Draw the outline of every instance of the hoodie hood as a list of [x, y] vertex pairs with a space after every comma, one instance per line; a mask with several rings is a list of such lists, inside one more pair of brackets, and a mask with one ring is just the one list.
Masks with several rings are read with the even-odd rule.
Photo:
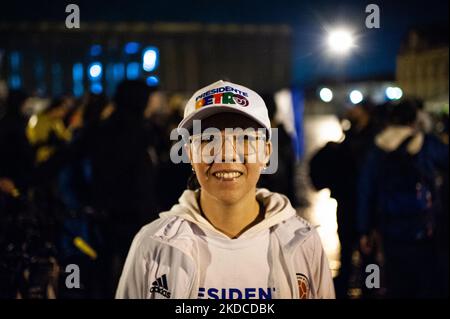
[[417, 154], [421, 150], [424, 140], [424, 136], [421, 132], [417, 132], [414, 128], [407, 126], [389, 126], [380, 133], [375, 137], [375, 143], [378, 147], [387, 152], [391, 152], [397, 149], [404, 140], [413, 134], [414, 136], [410, 141], [407, 146], [407, 151], [412, 155]]
[[[256, 197], [259, 202], [263, 204], [266, 211], [264, 220], [255, 225], [243, 233], [239, 238], [248, 237], [262, 230], [267, 229], [284, 221], [296, 215], [296, 211], [291, 205], [287, 197], [277, 193], [273, 193], [266, 189], [261, 188], [256, 190]], [[201, 215], [197, 199], [199, 195], [199, 191], [185, 190], [179, 199], [179, 203], [173, 206], [170, 211], [164, 212], [160, 214], [160, 218], [174, 217], [174, 216], [182, 218], [227, 238], [227, 236], [219, 231], [205, 218]]]

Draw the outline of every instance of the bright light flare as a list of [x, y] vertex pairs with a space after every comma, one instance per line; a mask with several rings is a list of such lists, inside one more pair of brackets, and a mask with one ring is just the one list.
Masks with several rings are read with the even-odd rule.
[[357, 104], [361, 102], [362, 102], [363, 98], [363, 94], [358, 90], [354, 90], [352, 91], [351, 91], [349, 96], [350, 100], [353, 104]]
[[159, 58], [159, 52], [157, 48], [153, 47], [149, 47], [144, 50], [143, 56], [143, 60], [142, 65], [144, 70], [148, 72], [152, 71], [157, 67]]
[[403, 94], [403, 91], [398, 87], [387, 87], [385, 93], [388, 99], [393, 100], [397, 100], [401, 98]]
[[326, 102], [330, 102], [333, 98], [333, 91], [328, 88], [322, 88], [319, 93], [319, 95], [322, 101]]
[[354, 47], [354, 38], [351, 32], [345, 29], [337, 29], [330, 32], [329, 31], [328, 40], [328, 45], [332, 52], [339, 54], [345, 54], [349, 52], [352, 47]]
[[101, 77], [102, 73], [102, 67], [101, 63], [97, 62], [95, 62], [91, 64], [89, 68], [89, 77], [92, 79], [96, 79]]

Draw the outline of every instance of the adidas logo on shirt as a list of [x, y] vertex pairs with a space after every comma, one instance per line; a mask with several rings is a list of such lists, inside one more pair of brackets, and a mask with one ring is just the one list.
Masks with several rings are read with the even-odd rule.
[[167, 298], [170, 298], [171, 294], [168, 290], [168, 287], [166, 274], [163, 275], [155, 280], [152, 284], [152, 288], [151, 286], [150, 291], [152, 293], [158, 293], [162, 295]]

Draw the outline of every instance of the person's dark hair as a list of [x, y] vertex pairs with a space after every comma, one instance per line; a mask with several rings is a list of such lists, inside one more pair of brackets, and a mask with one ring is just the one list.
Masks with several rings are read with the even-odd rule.
[[266, 105], [268, 112], [269, 119], [272, 121], [274, 118], [276, 114], [276, 102], [273, 94], [266, 93], [261, 96], [263, 99]]
[[424, 110], [424, 106], [425, 106], [423, 102], [424, 101], [418, 98], [412, 98], [414, 99], [410, 99], [411, 103], [414, 103], [416, 106], [417, 110]]
[[46, 113], [59, 107], [63, 105], [64, 101], [63, 98], [59, 97], [57, 97], [52, 99], [49, 105], [45, 110], [44, 113]]
[[84, 108], [83, 117], [83, 122], [86, 125], [94, 125], [100, 121], [101, 114], [103, 110], [109, 102], [107, 98], [104, 94], [97, 94], [91, 93], [87, 96], [87, 100]]
[[143, 112], [147, 104], [150, 94], [157, 90], [150, 87], [142, 80], [125, 80], [120, 83], [117, 87], [116, 92], [114, 98], [115, 105], [118, 112], [122, 112], [130, 114], [142, 115]]
[[375, 109], [375, 105], [371, 100], [365, 99], [358, 104], [369, 116], [373, 116], [374, 111]]
[[388, 124], [395, 125], [409, 125], [413, 124], [416, 120], [417, 116], [418, 106], [417, 102], [413, 100], [406, 100], [408, 99], [395, 103], [395, 102], [388, 104]]
[[6, 114], [4, 115], [11, 117], [20, 117], [21, 115], [21, 108], [24, 103], [29, 96], [24, 92], [20, 90], [10, 90], [6, 99], [5, 106], [6, 104]]
[[194, 172], [193, 171], [188, 179], [187, 185], [187, 189], [191, 190], [195, 190], [200, 188], [201, 187], [196, 176]]

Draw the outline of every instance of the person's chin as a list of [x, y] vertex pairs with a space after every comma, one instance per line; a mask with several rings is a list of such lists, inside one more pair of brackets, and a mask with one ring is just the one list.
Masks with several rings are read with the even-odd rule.
[[219, 187], [214, 187], [214, 188], [210, 190], [213, 196], [219, 201], [225, 205], [233, 205], [240, 201], [245, 191], [242, 186], [240, 188], [236, 185], [229, 185], [225, 186]]

